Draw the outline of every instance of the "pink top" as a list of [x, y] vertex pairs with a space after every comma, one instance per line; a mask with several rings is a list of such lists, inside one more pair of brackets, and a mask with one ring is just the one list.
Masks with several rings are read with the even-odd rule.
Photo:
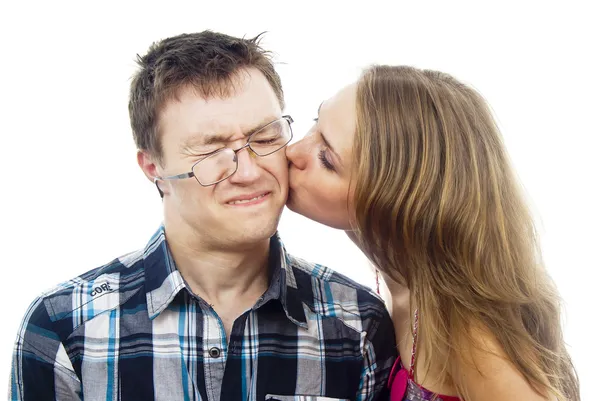
[[435, 394], [421, 386], [414, 381], [414, 368], [417, 339], [418, 317], [418, 312], [415, 310], [415, 315], [413, 333], [413, 346], [409, 371], [402, 365], [401, 358], [398, 357], [392, 369], [388, 382], [388, 387], [391, 393], [390, 401], [432, 401], [436, 400], [445, 401], [461, 401], [459, 397]]

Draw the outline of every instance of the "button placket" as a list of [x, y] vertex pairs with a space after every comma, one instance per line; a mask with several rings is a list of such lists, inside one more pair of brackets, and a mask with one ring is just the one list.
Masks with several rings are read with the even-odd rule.
[[225, 367], [225, 360], [227, 356], [227, 346], [225, 342], [225, 332], [222, 321], [214, 309], [208, 307], [203, 309], [203, 337], [205, 384], [207, 392], [207, 401], [218, 401], [220, 396]]

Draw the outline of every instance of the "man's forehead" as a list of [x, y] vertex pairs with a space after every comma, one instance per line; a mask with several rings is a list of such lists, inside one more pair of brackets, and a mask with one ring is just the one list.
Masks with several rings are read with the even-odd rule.
[[182, 88], [177, 97], [166, 104], [161, 115], [161, 127], [165, 131], [177, 132], [178, 143], [197, 144], [212, 138], [213, 140], [218, 137], [222, 140], [245, 134], [249, 134], [281, 116], [281, 108], [275, 94], [268, 84], [263, 85], [264, 77], [260, 76], [249, 78], [228, 96], [215, 96], [208, 98], [196, 91], [192, 87]]

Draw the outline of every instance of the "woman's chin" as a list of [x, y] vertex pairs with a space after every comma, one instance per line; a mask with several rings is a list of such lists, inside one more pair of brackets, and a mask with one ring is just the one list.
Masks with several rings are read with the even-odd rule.
[[294, 196], [292, 191], [290, 191], [286, 205], [288, 209], [309, 219], [334, 229], [351, 230], [351, 226], [348, 219], [345, 219], [340, 216], [335, 215], [340, 211], [326, 211], [321, 208], [317, 209], [301, 203]]
[[310, 216], [310, 213], [306, 214], [305, 212], [304, 214], [304, 208], [302, 207], [302, 203], [298, 200], [293, 190], [290, 188], [288, 192], [288, 195], [286, 203], [287, 208], [292, 211], [296, 213], [304, 216], [310, 219], [314, 219]]

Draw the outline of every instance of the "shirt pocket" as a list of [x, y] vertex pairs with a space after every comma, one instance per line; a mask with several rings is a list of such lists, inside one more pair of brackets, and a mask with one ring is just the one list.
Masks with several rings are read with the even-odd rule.
[[349, 401], [349, 399], [328, 397], [312, 395], [281, 395], [267, 394], [264, 401]]

